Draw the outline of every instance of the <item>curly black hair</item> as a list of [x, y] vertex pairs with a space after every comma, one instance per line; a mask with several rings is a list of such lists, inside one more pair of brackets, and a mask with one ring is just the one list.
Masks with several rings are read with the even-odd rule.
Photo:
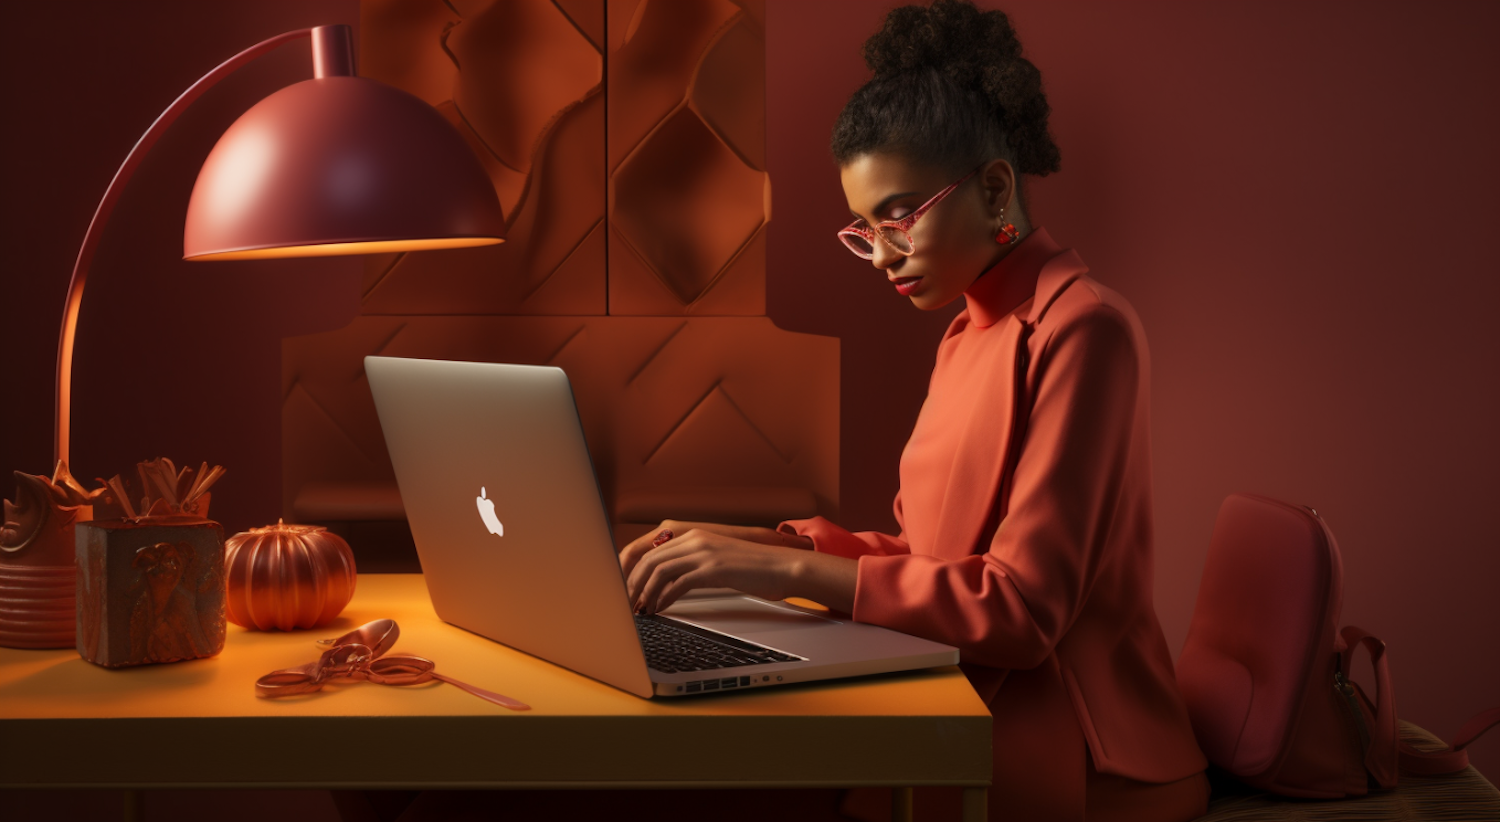
[[942, 166], [955, 175], [990, 158], [1005, 158], [1019, 173], [1044, 176], [1059, 169], [1059, 152], [1047, 129], [1050, 108], [1043, 92], [1039, 70], [1021, 55], [1021, 46], [1007, 16], [999, 10], [982, 11], [966, 0], [936, 0], [929, 6], [902, 6], [887, 13], [882, 29], [864, 43], [863, 56], [874, 77], [850, 96], [834, 127], [831, 148], [840, 167], [862, 154], [887, 152]]

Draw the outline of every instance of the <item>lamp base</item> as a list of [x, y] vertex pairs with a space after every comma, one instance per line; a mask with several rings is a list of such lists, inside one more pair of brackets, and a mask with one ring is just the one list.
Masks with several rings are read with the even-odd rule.
[[[22, 566], [0, 563], [0, 646], [25, 649], [55, 649], [75, 647], [75, 605], [76, 567], [71, 564], [63, 566]], [[71, 549], [74, 530], [70, 527], [65, 535]]]
[[4, 525], [0, 532], [0, 646], [30, 649], [70, 648], [75, 646], [75, 525], [93, 517], [92, 496], [78, 488], [64, 465], [59, 465], [54, 479], [16, 471], [16, 501], [4, 501]]

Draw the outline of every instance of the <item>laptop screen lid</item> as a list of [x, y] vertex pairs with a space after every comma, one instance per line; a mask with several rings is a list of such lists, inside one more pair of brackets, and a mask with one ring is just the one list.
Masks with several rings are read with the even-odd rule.
[[442, 620], [643, 697], [651, 697], [652, 689], [606, 515], [567, 376], [554, 367], [367, 356], [366, 371], [429, 593], [438, 615]]

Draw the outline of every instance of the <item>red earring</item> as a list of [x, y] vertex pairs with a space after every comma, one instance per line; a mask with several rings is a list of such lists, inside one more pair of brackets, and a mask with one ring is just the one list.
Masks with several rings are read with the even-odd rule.
[[999, 231], [994, 238], [997, 243], [1004, 245], [1009, 244], [1015, 241], [1019, 238], [1019, 232], [1012, 223], [1004, 222], [1004, 214], [1002, 209], [1001, 215], [1002, 225]]

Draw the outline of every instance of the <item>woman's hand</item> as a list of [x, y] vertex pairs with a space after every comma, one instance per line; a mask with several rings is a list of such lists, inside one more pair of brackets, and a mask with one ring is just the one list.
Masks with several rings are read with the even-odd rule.
[[635, 609], [641, 613], [656, 613], [693, 588], [732, 588], [768, 600], [779, 600], [790, 595], [790, 582], [799, 550], [724, 535], [707, 528], [693, 528], [693, 523], [663, 522], [674, 536], [657, 547], [650, 546], [657, 531], [630, 543], [619, 555], [619, 565], [625, 572], [625, 588]]
[[[622, 549], [619, 559], [627, 580], [627, 592], [637, 610], [652, 614], [663, 609], [690, 590], [703, 587], [728, 587], [772, 601], [800, 595], [844, 613], [852, 612], [856, 585], [857, 561], [814, 551], [811, 538], [763, 528], [668, 520]], [[659, 533], [669, 529], [674, 536], [659, 546], [652, 546]]]
[[701, 530], [743, 541], [768, 545], [812, 550], [813, 546], [811, 538], [793, 534], [786, 534], [770, 528], [672, 520], [665, 520], [658, 527], [636, 539], [621, 551], [621, 563], [627, 574], [636, 560], [648, 550], [658, 533], [668, 529], [678, 536], [693, 530]]

